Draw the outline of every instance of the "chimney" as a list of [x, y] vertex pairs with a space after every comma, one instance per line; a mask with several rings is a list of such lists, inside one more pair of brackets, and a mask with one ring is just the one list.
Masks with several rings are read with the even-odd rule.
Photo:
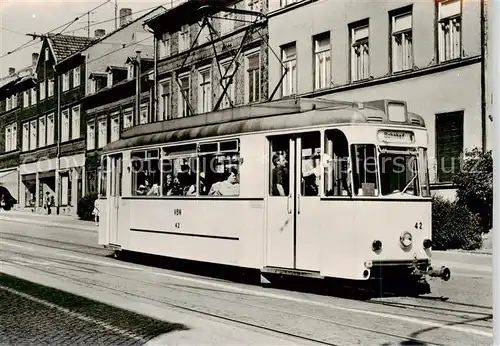
[[39, 53], [32, 53], [32, 64], [34, 67], [37, 63], [39, 57]]
[[103, 29], [96, 29], [94, 33], [95, 37], [98, 38], [102, 37], [106, 35], [106, 31]]
[[132, 9], [130, 8], [121, 8], [120, 11], [120, 27], [121, 27], [131, 22], [132, 20]]
[[8, 72], [9, 70], [9, 76], [13, 75], [14, 73], [15, 75], [15, 68], [11, 67], [10, 66]]

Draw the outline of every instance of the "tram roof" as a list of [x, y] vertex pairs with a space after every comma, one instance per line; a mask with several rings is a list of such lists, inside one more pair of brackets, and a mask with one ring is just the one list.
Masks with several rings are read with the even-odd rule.
[[252, 104], [188, 117], [169, 120], [136, 126], [123, 132], [120, 140], [110, 143], [104, 148], [104, 152], [108, 152], [140, 146], [161, 144], [226, 135], [305, 127], [308, 126], [359, 123], [394, 124], [426, 128], [422, 117], [412, 112], [407, 112], [406, 122], [394, 122], [389, 120], [386, 110], [388, 103], [393, 102], [407, 104], [401, 101], [383, 100], [378, 100], [360, 103], [330, 100], [319, 98], [297, 98]]

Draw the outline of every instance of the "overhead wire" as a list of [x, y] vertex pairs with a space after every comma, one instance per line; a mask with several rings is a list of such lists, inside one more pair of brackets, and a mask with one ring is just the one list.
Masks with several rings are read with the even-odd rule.
[[[64, 27], [57, 35], [61, 34], [70, 26], [82, 17], [95, 10], [103, 6], [111, 1], [112, 0], [106, 0], [105, 2], [101, 4], [86, 12], [80, 16], [53, 29], [43, 34], [46, 35], [52, 33], [57, 30]], [[13, 50], [8, 52], [0, 57], [0, 59], [12, 54], [18, 51], [23, 50], [34, 45], [39, 42], [36, 41], [36, 38], [33, 38], [33, 39], [26, 42]]]

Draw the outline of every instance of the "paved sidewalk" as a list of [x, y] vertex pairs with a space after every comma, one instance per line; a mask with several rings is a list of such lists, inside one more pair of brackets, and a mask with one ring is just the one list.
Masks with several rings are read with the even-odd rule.
[[97, 232], [98, 228], [94, 222], [80, 220], [77, 216], [55, 215], [49, 215], [19, 211], [5, 211], [0, 209], [0, 226], [2, 220], [31, 224], [35, 224], [56, 227], [62, 227]]
[[144, 345], [152, 346], [169, 345], [169, 346], [184, 345], [225, 346], [248, 345], [309, 345], [313, 343], [304, 341], [299, 343], [293, 338], [284, 335], [280, 335], [264, 330], [241, 326], [230, 322], [223, 322], [214, 318], [172, 309], [146, 297], [133, 296], [122, 293], [118, 290], [109, 290], [98, 288], [88, 285], [77, 284], [67, 280], [63, 280], [29, 270], [25, 268], [17, 268], [6, 264], [2, 271], [9, 275], [14, 276], [33, 283], [47, 286], [118, 308], [146, 316], [157, 320], [185, 325], [190, 330], [182, 331], [175, 331], [160, 335]]

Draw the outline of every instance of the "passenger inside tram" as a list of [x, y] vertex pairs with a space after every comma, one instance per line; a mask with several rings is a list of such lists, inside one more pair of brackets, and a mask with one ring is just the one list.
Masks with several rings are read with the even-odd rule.
[[288, 162], [286, 158], [286, 151], [280, 151], [273, 155], [272, 159], [272, 163], [274, 166], [272, 173], [272, 187], [271, 194], [274, 196], [288, 196], [289, 183]]
[[302, 194], [305, 196], [319, 196], [319, 189], [321, 178], [321, 170], [320, 155], [316, 153], [316, 154], [311, 155], [308, 159], [304, 161], [303, 167], [302, 180]]
[[239, 195], [239, 191], [238, 172], [236, 168], [232, 168], [225, 172], [226, 178], [225, 180], [218, 182], [213, 184], [208, 194], [212, 196], [214, 195], [231, 196], [235, 196]]

